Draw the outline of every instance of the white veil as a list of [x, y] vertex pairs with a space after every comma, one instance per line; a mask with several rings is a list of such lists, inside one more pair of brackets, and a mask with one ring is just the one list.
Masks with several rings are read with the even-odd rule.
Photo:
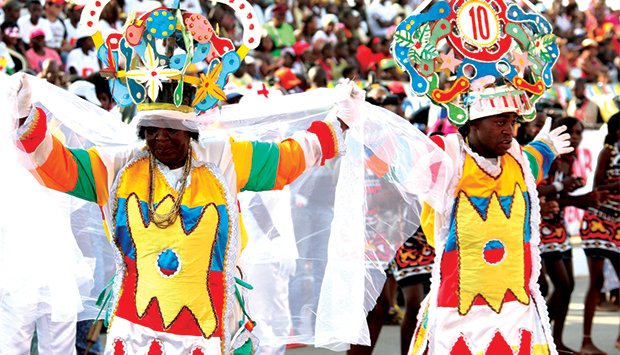
[[[239, 197], [250, 241], [240, 257], [247, 279], [256, 289], [246, 292], [249, 312], [258, 321], [256, 331], [263, 346], [277, 346], [291, 342], [311, 344], [341, 351], [350, 343], [369, 344], [365, 315], [372, 308], [385, 280], [384, 270], [398, 248], [419, 227], [419, 201], [424, 201], [441, 211], [444, 204], [444, 196], [452, 168], [444, 152], [405, 120], [384, 109], [361, 102], [362, 117], [346, 133], [346, 154], [306, 173], [283, 191], [260, 193], [241, 193]], [[280, 140], [290, 136], [294, 131], [307, 128], [312, 121], [326, 119], [333, 114], [335, 92], [328, 88], [299, 94], [277, 97], [266, 100], [253, 99], [200, 116], [201, 140], [207, 144], [210, 139], [230, 135], [238, 139]], [[74, 147], [107, 146], [134, 144], [136, 139], [135, 127], [122, 124], [116, 117], [64, 91], [37, 79], [31, 78], [34, 96], [55, 116], [50, 126], [64, 133], [67, 145]], [[275, 295], [282, 296], [279, 306], [284, 312], [274, 312], [271, 307]], [[270, 267], [278, 272], [253, 272]]]

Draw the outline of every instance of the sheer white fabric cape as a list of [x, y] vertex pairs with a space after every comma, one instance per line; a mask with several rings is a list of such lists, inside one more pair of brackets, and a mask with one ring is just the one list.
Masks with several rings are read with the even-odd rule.
[[[292, 342], [310, 344], [335, 350], [344, 350], [351, 344], [369, 344], [365, 315], [373, 307], [385, 280], [384, 270], [398, 248], [418, 228], [421, 200], [440, 211], [449, 199], [444, 193], [452, 173], [451, 161], [433, 142], [403, 119], [384, 109], [360, 102], [362, 115], [345, 134], [346, 154], [306, 173], [283, 191], [255, 193], [245, 192], [239, 195], [243, 217], [247, 222], [249, 242], [241, 256], [240, 264], [244, 270], [257, 270], [267, 265], [274, 267], [275, 273], [247, 273], [247, 281], [258, 287], [246, 292], [249, 312], [258, 322], [256, 330], [263, 345], [276, 346]], [[265, 99], [255, 97], [245, 98], [240, 104], [223, 106], [198, 117], [201, 142], [230, 136], [240, 139], [278, 141], [290, 136], [296, 131], [305, 129], [315, 120], [334, 120], [335, 92], [329, 88], [304, 93]], [[56, 117], [48, 126], [64, 135], [66, 144], [71, 147], [118, 146], [136, 143], [136, 126], [123, 124], [111, 114], [65, 91], [30, 77], [33, 89], [33, 102], [39, 101]], [[280, 313], [273, 310], [273, 297], [279, 297]], [[85, 219], [94, 226], [99, 215]]]

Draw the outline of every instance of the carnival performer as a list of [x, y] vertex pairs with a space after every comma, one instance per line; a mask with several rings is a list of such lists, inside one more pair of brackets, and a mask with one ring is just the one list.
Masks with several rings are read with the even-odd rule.
[[[419, 321], [410, 349], [410, 354], [556, 354], [550, 330], [546, 307], [537, 285], [540, 261], [538, 246], [540, 218], [536, 182], [542, 180], [555, 156], [572, 151], [564, 126], [550, 131], [550, 120], [530, 144], [522, 148], [512, 137], [516, 121], [529, 121], [535, 118], [534, 103], [552, 83], [551, 70], [559, 53], [548, 21], [533, 9], [528, 13], [510, 1], [451, 0], [425, 3], [397, 27], [391, 49], [397, 63], [410, 74], [412, 92], [429, 97], [433, 102], [446, 108], [450, 122], [459, 128], [459, 134], [431, 138], [448, 154], [455, 171], [445, 193], [445, 205], [424, 206], [421, 225], [429, 242], [435, 249], [436, 255], [430, 292], [422, 305]], [[439, 70], [456, 77], [446, 90], [439, 89]], [[441, 54], [437, 43], [445, 38], [448, 52]]]
[[[590, 281], [585, 299], [582, 348], [580, 353], [585, 354], [601, 355], [605, 353], [596, 347], [592, 340], [592, 323], [598, 300], [604, 281], [603, 267], [605, 258], [609, 259], [616, 273], [620, 278], [620, 203], [620, 112], [611, 117], [607, 123], [608, 134], [605, 138], [603, 150], [600, 152], [594, 177], [594, 188], [610, 191], [607, 199], [597, 207], [592, 207], [585, 211], [580, 232], [583, 246], [588, 262], [588, 267], [590, 274]], [[616, 342], [616, 348], [620, 348], [620, 335]]]
[[[73, 236], [69, 218], [71, 197], [44, 188], [21, 166], [10, 138], [14, 128], [10, 120], [2, 120], [0, 124], [0, 163], [3, 173], [3, 182], [6, 188], [0, 208], [0, 311], [0, 353], [4, 355], [27, 355], [31, 353], [31, 343], [36, 332], [36, 347], [39, 354], [61, 355], [75, 354], [76, 324], [79, 312], [83, 311], [83, 297], [87, 295], [93, 286], [92, 267], [83, 256]], [[10, 80], [0, 72], [0, 84], [4, 90], [4, 84]], [[1, 97], [1, 107], [9, 107], [5, 102], [6, 97]]]
[[575, 353], [563, 343], [563, 330], [574, 285], [572, 254], [572, 248], [569, 235], [564, 220], [564, 208], [571, 206], [584, 209], [597, 205], [608, 196], [604, 191], [595, 190], [586, 194], [575, 196], [570, 193], [583, 186], [585, 182], [583, 178], [574, 174], [578, 170], [577, 149], [582, 140], [583, 124], [574, 117], [565, 117], [555, 122], [554, 126], [565, 126], [570, 136], [570, 142], [573, 152], [562, 155], [552, 163], [547, 178], [536, 187], [540, 196], [545, 196], [547, 202], [557, 201], [559, 207], [557, 211], [541, 216], [540, 232], [541, 236], [541, 256], [545, 269], [553, 284], [553, 292], [547, 301], [550, 319], [553, 323], [553, 335], [557, 350], [571, 353]]
[[[258, 191], [280, 189], [309, 169], [337, 156], [343, 147], [342, 132], [357, 116], [351, 95], [362, 95], [352, 83], [340, 85], [342, 96], [337, 114], [331, 122], [316, 121], [308, 128], [279, 143], [239, 141], [224, 136], [218, 141], [200, 142], [196, 114], [211, 109], [222, 96], [222, 88], [228, 74], [235, 71], [248, 47], [258, 45], [257, 26], [251, 12], [245, 17], [245, 45], [235, 52], [231, 41], [216, 35], [205, 17], [177, 9], [160, 8], [130, 20], [124, 34], [112, 34], [104, 41], [96, 28], [91, 31], [105, 62], [105, 69], [116, 86], [114, 97], [119, 105], [126, 105], [128, 99], [138, 104], [138, 145], [111, 149], [93, 147], [87, 150], [66, 147], [47, 130], [47, 121], [54, 115], [41, 105], [31, 101], [28, 77], [17, 76], [17, 107], [11, 116], [20, 122], [16, 134], [17, 145], [34, 163], [32, 171], [44, 186], [99, 204], [110, 240], [116, 246], [117, 272], [111, 321], [107, 336], [106, 353], [133, 354], [152, 352], [179, 354], [251, 353], [255, 347], [251, 330], [255, 324], [246, 316], [236, 315], [235, 278], [239, 253], [245, 242], [236, 195], [243, 190]], [[206, 59], [207, 55], [219, 57], [212, 61], [209, 73], [198, 78], [183, 73], [193, 61]], [[93, 25], [92, 13], [102, 10], [100, 1], [86, 4], [82, 21], [88, 29]], [[244, 1], [240, 9], [251, 11], [251, 5]], [[177, 34], [178, 41], [163, 42], [170, 36]], [[183, 44], [174, 50], [168, 48], [179, 43]]]

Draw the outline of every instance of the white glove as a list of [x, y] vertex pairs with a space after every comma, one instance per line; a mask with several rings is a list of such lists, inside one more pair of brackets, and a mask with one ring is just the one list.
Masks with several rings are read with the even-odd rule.
[[349, 128], [360, 116], [360, 108], [365, 99], [365, 92], [352, 81], [348, 79], [341, 79], [335, 88], [336, 92], [336, 116], [344, 122]]
[[535, 138], [535, 140], [541, 140], [551, 145], [551, 148], [557, 156], [568, 153], [572, 152], [574, 149], [570, 145], [570, 134], [565, 132], [567, 128], [564, 126], [560, 126], [550, 131], [551, 124], [552, 118], [547, 118], [546, 122], [541, 130]]
[[12, 104], [11, 114], [13, 119], [16, 120], [27, 117], [29, 115], [32, 108], [31, 99], [31, 95], [32, 91], [26, 74], [22, 73], [18, 73], [11, 76], [10, 79], [11, 80], [9, 94], [9, 100]]

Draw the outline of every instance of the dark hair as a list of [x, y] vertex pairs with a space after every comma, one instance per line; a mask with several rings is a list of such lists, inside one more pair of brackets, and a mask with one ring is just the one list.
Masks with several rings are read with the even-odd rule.
[[582, 122], [576, 118], [570, 116], [566, 116], [554, 121], [552, 125], [552, 128], [556, 128], [560, 126], [566, 126], [566, 132], [570, 133], [574, 126], [579, 125], [580, 125], [583, 130], [584, 126]]
[[[138, 126], [138, 137], [143, 140], [147, 139], [146, 138], [146, 127], [144, 126]], [[197, 132], [188, 131], [191, 140], [198, 141], [199, 137], [199, 133]]]
[[98, 71], [97, 73], [91, 74], [86, 80], [94, 84], [96, 93], [98, 95], [104, 94], [105, 95], [112, 99], [112, 96], [108, 80], [103, 77]]
[[[157, 97], [156, 103], [173, 103], [174, 93], [179, 82], [174, 82], [163, 82], [161, 89]], [[183, 82], [183, 96], [182, 100], [181, 105], [191, 106], [196, 90], [196, 89], [193, 85]], [[152, 103], [151, 97], [147, 97], [145, 103]]]
[[620, 128], [620, 112], [618, 112], [611, 116], [607, 122], [607, 126], [608, 132], [605, 138], [605, 144], [613, 145], [617, 143], [619, 139], [618, 135], [617, 133]]
[[36, 0], [29, 0], [26, 5], [27, 8], [29, 8], [34, 5], [42, 5], [40, 1]]
[[19, 26], [14, 22], [12, 21], [4, 21], [0, 26], [0, 30], [4, 33], [5, 30], [9, 28], [14, 28]]

